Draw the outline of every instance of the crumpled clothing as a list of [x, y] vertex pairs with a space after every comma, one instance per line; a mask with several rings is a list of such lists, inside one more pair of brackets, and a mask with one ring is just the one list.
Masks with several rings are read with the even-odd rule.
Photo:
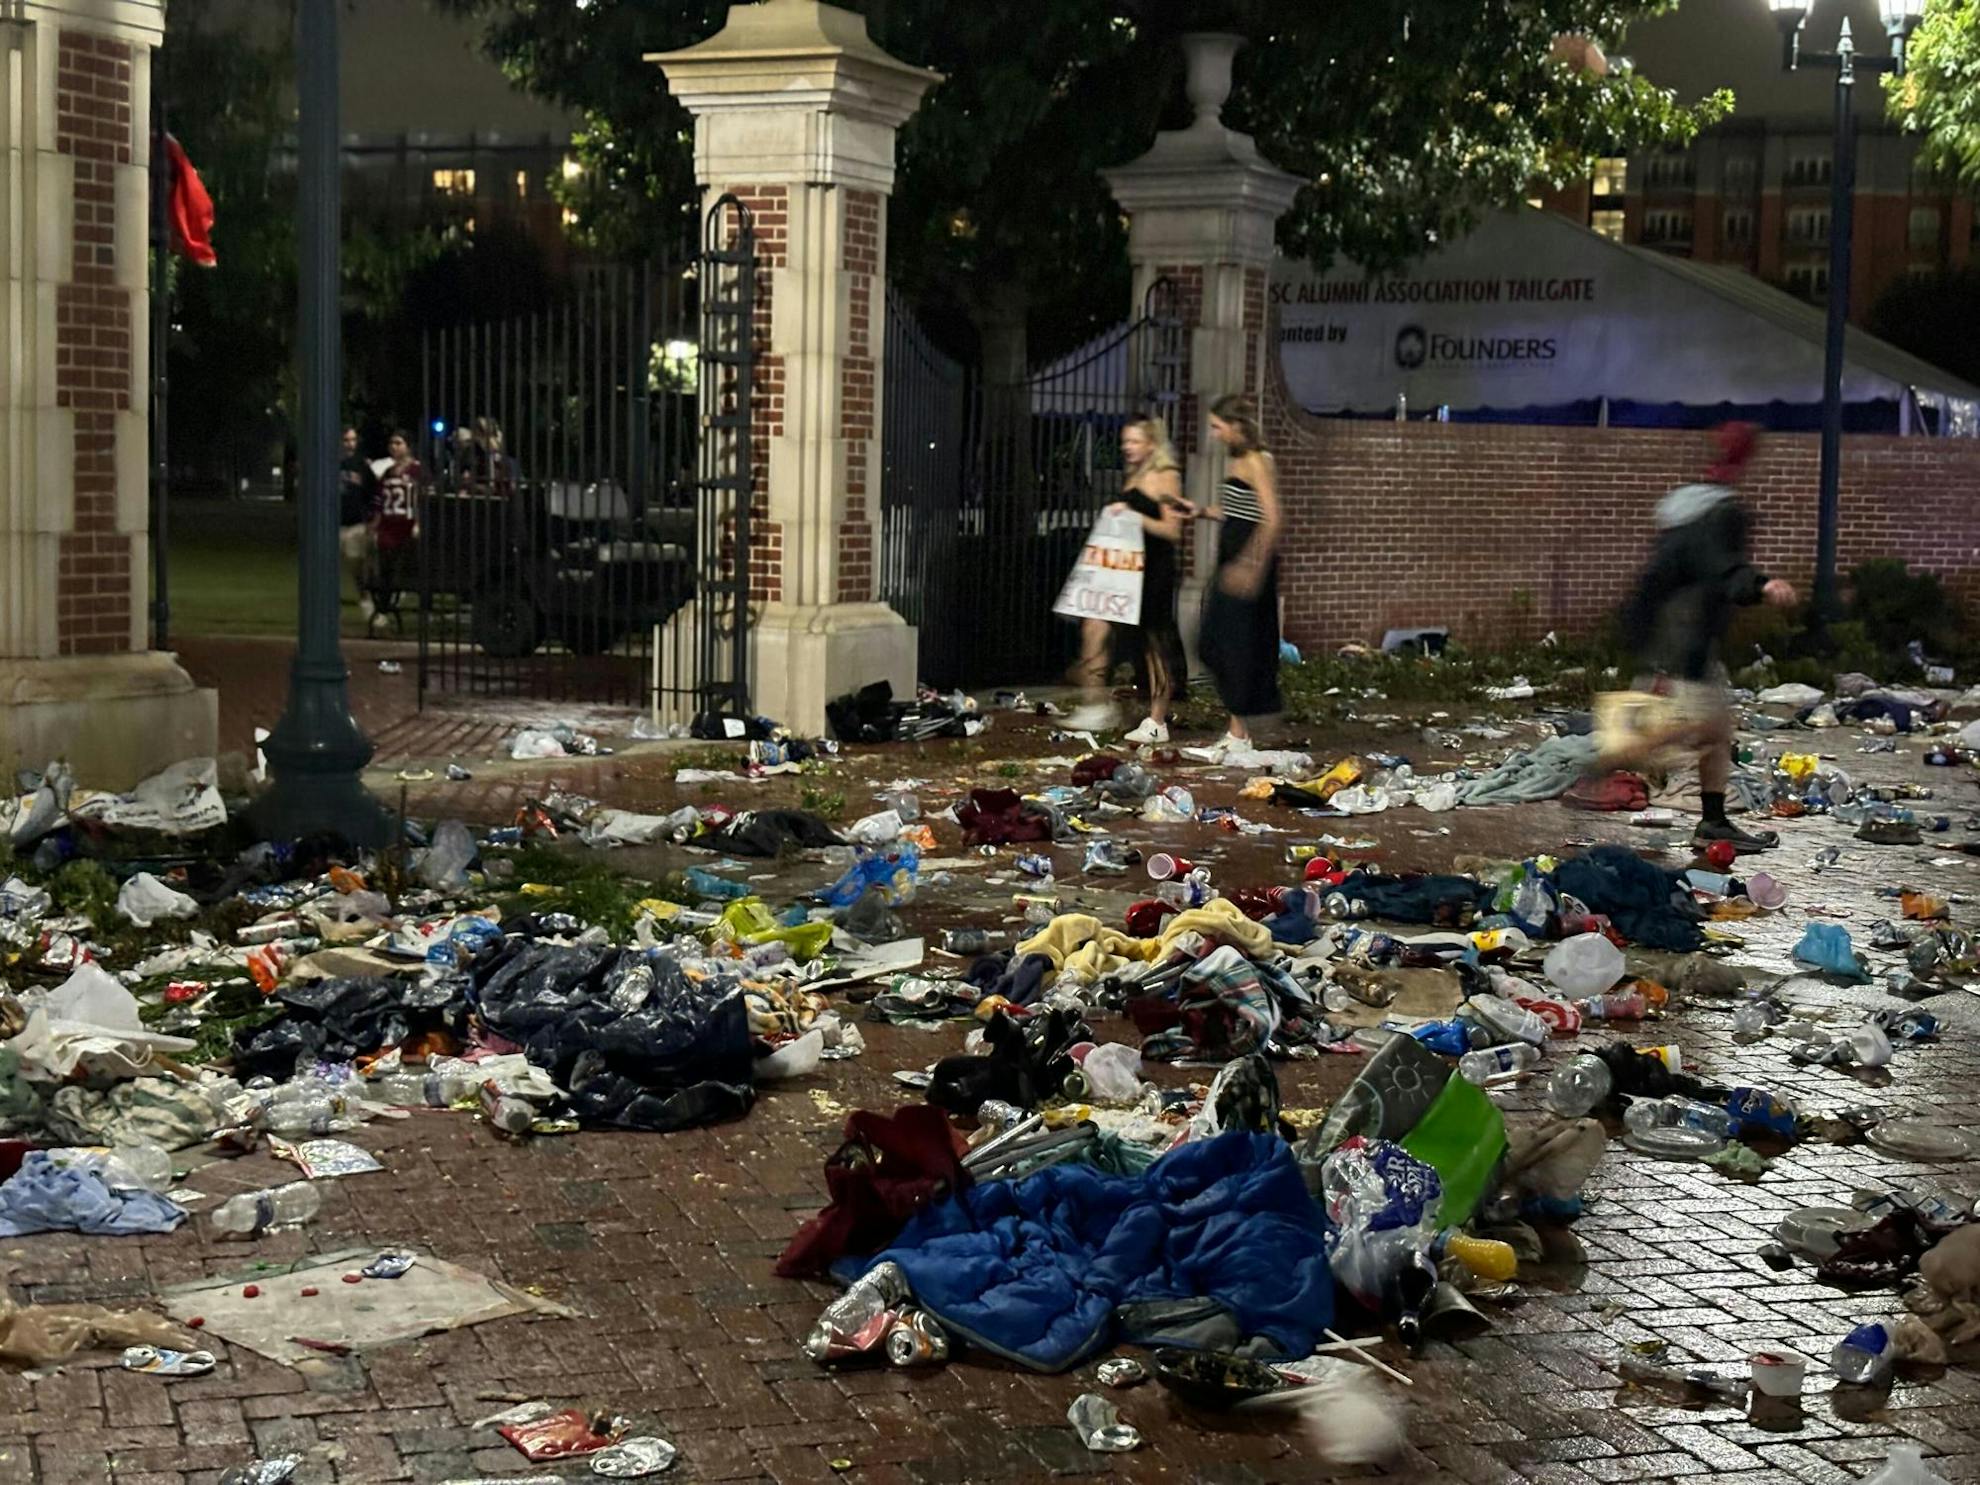
[[838, 834], [820, 816], [804, 811], [783, 809], [745, 811], [735, 816], [719, 830], [704, 834], [689, 842], [697, 847], [759, 858], [775, 857], [787, 849], [818, 848], [844, 844]]
[[1372, 917], [1394, 922], [1417, 923], [1452, 928], [1465, 927], [1473, 914], [1488, 912], [1497, 888], [1468, 877], [1448, 875], [1412, 875], [1390, 878], [1359, 870], [1345, 877], [1334, 891], [1353, 901], [1365, 902]]
[[744, 997], [751, 1034], [767, 1040], [786, 1038], [797, 1035], [808, 1029], [829, 1006], [828, 1000], [821, 994], [792, 987], [787, 989], [764, 983], [746, 983]]
[[928, 1203], [968, 1187], [971, 1177], [960, 1161], [967, 1145], [939, 1108], [926, 1104], [903, 1106], [890, 1116], [860, 1109], [846, 1119], [843, 1144], [826, 1162], [825, 1175], [830, 1204], [800, 1227], [778, 1260], [776, 1271], [782, 1277], [820, 1277], [843, 1255], [868, 1253], [892, 1240], [912, 1214]]
[[216, 1112], [202, 1089], [170, 1078], [141, 1078], [113, 1085], [100, 1093], [79, 1085], [65, 1085], [54, 1092], [46, 1117], [50, 1135], [71, 1145], [133, 1146], [151, 1144], [169, 1152], [205, 1142], [215, 1129]]
[[1213, 950], [1184, 970], [1172, 995], [1143, 996], [1129, 1002], [1127, 1012], [1145, 1036], [1140, 1052], [1148, 1060], [1174, 1060], [1196, 1056], [1243, 1057], [1262, 1049], [1275, 1036], [1280, 1026], [1279, 986], [1275, 973], [1226, 945]]
[[1009, 949], [977, 959], [965, 973], [965, 980], [982, 991], [983, 999], [998, 995], [1014, 1005], [1029, 1006], [1037, 1000], [1044, 990], [1047, 975], [1058, 968], [1050, 956], [1042, 954], [1018, 954]]
[[1640, 811], [1648, 806], [1649, 792], [1647, 781], [1637, 774], [1619, 770], [1603, 776], [1582, 778], [1563, 795], [1563, 803], [1572, 808], [1594, 812]]
[[93, 1163], [59, 1160], [49, 1151], [28, 1154], [19, 1171], [0, 1187], [0, 1238], [46, 1232], [75, 1231], [90, 1235], [151, 1234], [171, 1232], [185, 1220], [187, 1213], [175, 1203], [145, 1189], [112, 1190]]
[[1219, 897], [1202, 906], [1178, 913], [1169, 918], [1156, 938], [1137, 939], [1103, 925], [1098, 918], [1083, 914], [1062, 914], [1015, 948], [1017, 955], [1042, 954], [1052, 960], [1054, 968], [1090, 981], [1116, 974], [1137, 962], [1153, 962], [1164, 955], [1185, 935], [1196, 934], [1209, 941], [1232, 944], [1249, 956], [1262, 959], [1274, 952], [1270, 929], [1247, 918], [1235, 902]]
[[1603, 915], [1635, 945], [1683, 953], [1695, 952], [1703, 943], [1697, 907], [1678, 874], [1662, 870], [1624, 847], [1602, 846], [1561, 863], [1552, 877], [1558, 893], [1578, 899], [1594, 914]]
[[986, 1054], [952, 1056], [936, 1063], [927, 1095], [928, 1102], [963, 1116], [973, 1116], [984, 1101], [995, 1099], [1026, 1110], [1061, 1093], [1066, 1077], [1077, 1067], [1069, 1051], [1077, 1041], [1091, 1040], [1091, 1031], [1076, 1013], [1066, 1008], [1056, 1007], [1018, 1022], [998, 1009], [985, 1025]]
[[1545, 739], [1531, 749], [1514, 753], [1490, 773], [1459, 786], [1459, 802], [1464, 806], [1480, 807], [1544, 801], [1562, 796], [1595, 762], [1599, 750], [1593, 738], [1564, 736]]
[[1045, 841], [1054, 840], [1057, 823], [1056, 815], [1048, 805], [1022, 799], [1015, 791], [1004, 789], [974, 789], [956, 811], [957, 821], [962, 828], [964, 845], [970, 846]]

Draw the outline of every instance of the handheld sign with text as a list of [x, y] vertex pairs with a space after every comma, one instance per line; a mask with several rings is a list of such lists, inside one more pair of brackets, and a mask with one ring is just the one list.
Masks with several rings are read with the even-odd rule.
[[1054, 606], [1054, 613], [1078, 619], [1092, 618], [1128, 625], [1139, 623], [1145, 555], [1142, 519], [1130, 509], [1113, 516], [1103, 512], [1094, 524], [1076, 564]]

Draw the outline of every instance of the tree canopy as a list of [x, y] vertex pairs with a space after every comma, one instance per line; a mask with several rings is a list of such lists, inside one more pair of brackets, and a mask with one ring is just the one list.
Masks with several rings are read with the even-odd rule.
[[1980, 182], [1980, 0], [1930, 0], [1923, 20], [1907, 46], [1905, 74], [1885, 78], [1890, 114], [1924, 135], [1923, 158], [1969, 183]]
[[[902, 132], [889, 244], [893, 273], [928, 311], [961, 313], [987, 342], [1030, 324], [1034, 349], [1046, 355], [1119, 318], [1126, 292], [1125, 227], [1098, 171], [1145, 151], [1158, 128], [1187, 122], [1178, 35], [1213, 28], [1246, 36], [1225, 118], [1307, 183], [1279, 229], [1284, 250], [1324, 261], [1340, 254], [1377, 268], [1405, 259], [1468, 227], [1481, 211], [1522, 199], [1537, 180], [1561, 183], [1586, 174], [1598, 154], [1684, 143], [1730, 105], [1722, 94], [1687, 108], [1619, 62], [1599, 74], [1550, 57], [1555, 37], [1571, 33], [1613, 50], [1634, 22], [1672, 7], [1673, 0], [1367, 0], [1352, 6], [1280, 0], [847, 0], [885, 49], [945, 76]], [[585, 169], [567, 188], [583, 234], [609, 251], [682, 230], [693, 200], [690, 120], [641, 53], [686, 46], [720, 29], [726, 0], [433, 0], [448, 11], [481, 19], [487, 48], [517, 85], [583, 114], [578, 150]]]

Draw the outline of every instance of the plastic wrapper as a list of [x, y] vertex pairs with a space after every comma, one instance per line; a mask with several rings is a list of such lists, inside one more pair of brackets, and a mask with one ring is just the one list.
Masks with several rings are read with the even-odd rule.
[[1136, 1047], [1123, 1043], [1107, 1043], [1093, 1047], [1081, 1065], [1086, 1077], [1090, 1096], [1099, 1103], [1125, 1104], [1134, 1102], [1141, 1094], [1141, 1055]]
[[473, 837], [466, 825], [457, 820], [447, 820], [437, 828], [431, 845], [420, 859], [418, 873], [420, 880], [437, 891], [453, 892], [463, 890], [467, 885], [467, 869], [479, 853]]
[[1437, 1232], [1443, 1186], [1436, 1170], [1389, 1141], [1352, 1138], [1321, 1163], [1321, 1195], [1334, 1230], [1329, 1254], [1335, 1277], [1366, 1306], [1379, 1307], [1386, 1289], [1400, 1270], [1426, 1250]]
[[571, 1407], [531, 1422], [500, 1426], [497, 1431], [530, 1461], [535, 1462], [591, 1454], [607, 1448], [616, 1442], [623, 1429], [618, 1421]]
[[265, 1459], [258, 1459], [231, 1469], [221, 1475], [219, 1485], [280, 1485], [291, 1478], [302, 1462], [301, 1455], [289, 1455]]
[[1075, 1399], [1068, 1411], [1068, 1420], [1087, 1449], [1094, 1452], [1128, 1452], [1140, 1447], [1143, 1440], [1137, 1429], [1121, 1420], [1116, 1406], [1098, 1393], [1086, 1393]]
[[841, 910], [858, 901], [870, 888], [877, 889], [888, 906], [899, 906], [913, 899], [920, 858], [919, 848], [903, 842], [886, 851], [863, 856], [836, 882], [820, 893], [820, 899], [828, 906]]
[[625, 1439], [590, 1456], [590, 1471], [595, 1476], [611, 1478], [643, 1478], [662, 1473], [671, 1467], [678, 1455], [676, 1447], [667, 1440], [651, 1436]]
[[306, 1179], [324, 1179], [382, 1171], [384, 1167], [370, 1152], [346, 1141], [326, 1139], [304, 1141], [292, 1144], [278, 1139], [270, 1139], [270, 1150], [277, 1158], [290, 1160], [296, 1164]]

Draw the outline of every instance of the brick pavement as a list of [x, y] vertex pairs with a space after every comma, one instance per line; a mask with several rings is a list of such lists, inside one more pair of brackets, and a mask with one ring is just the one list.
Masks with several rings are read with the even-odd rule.
[[[1088, 1455], [1063, 1421], [1092, 1373], [1040, 1378], [976, 1359], [926, 1373], [822, 1373], [795, 1350], [828, 1291], [772, 1276], [773, 1255], [822, 1196], [822, 1164], [841, 1123], [813, 1094], [853, 1107], [895, 1103], [889, 1072], [952, 1052], [961, 1035], [870, 1027], [868, 1055], [776, 1090], [740, 1123], [671, 1136], [589, 1134], [508, 1147], [465, 1116], [427, 1112], [365, 1128], [387, 1171], [326, 1184], [324, 1214], [308, 1228], [247, 1246], [216, 1241], [199, 1219], [164, 1238], [37, 1237], [0, 1243], [11, 1299], [133, 1301], [168, 1286], [352, 1247], [409, 1243], [580, 1310], [581, 1319], [519, 1317], [292, 1370], [225, 1347], [213, 1376], [169, 1383], [86, 1363], [34, 1378], [0, 1372], [0, 1481], [207, 1485], [255, 1453], [302, 1452], [301, 1482], [424, 1482], [529, 1471], [525, 1461], [473, 1421], [519, 1398], [547, 1397], [625, 1413], [681, 1446], [681, 1480], [1021, 1481], [1094, 1473], [1129, 1479], [1261, 1483], [1360, 1477], [1322, 1467], [1303, 1438], [1264, 1425], [1191, 1413], [1151, 1385], [1117, 1397], [1149, 1442], [1130, 1456]], [[1502, 1301], [1486, 1303], [1490, 1331], [1409, 1360], [1390, 1349], [1418, 1385], [1388, 1393], [1405, 1412], [1411, 1447], [1383, 1478], [1576, 1485], [1591, 1481], [1845, 1481], [1872, 1472], [1892, 1439], [1915, 1439], [1947, 1479], [1980, 1479], [1980, 1377], [1961, 1368], [1903, 1378], [1887, 1394], [1835, 1387], [1818, 1372], [1799, 1407], [1745, 1412], [1625, 1388], [1602, 1363], [1624, 1344], [1658, 1338], [1697, 1362], [1736, 1364], [1759, 1344], [1786, 1344], [1820, 1359], [1853, 1322], [1897, 1311], [1893, 1294], [1846, 1295], [1812, 1283], [1806, 1269], [1775, 1275], [1756, 1256], [1774, 1221], [1796, 1205], [1844, 1202], [1853, 1186], [1914, 1175], [1980, 1190], [1980, 1167], [1910, 1167], [1866, 1147], [1799, 1146], [1757, 1184], [1637, 1155], [1614, 1142], [1589, 1187], [1590, 1209]], [[1968, 1032], [1900, 1056], [1888, 1075], [1793, 1067], [1777, 1044], [1736, 1045], [1725, 1010], [1687, 1006], [1637, 1039], [1676, 1042], [1705, 1076], [1774, 1086], [1815, 1109], [1862, 1101], [1934, 1108], [1965, 1127], [1979, 1126], [1980, 1046]], [[1493, 822], [1498, 849], [1542, 850], [1590, 823], [1549, 806], [1468, 816], [1446, 840], [1409, 812], [1364, 823], [1399, 855], [1460, 854], [1480, 820]], [[1870, 917], [1869, 886], [1929, 861], [1934, 848], [1875, 857], [1875, 873], [1807, 875], [1813, 828], [1794, 828], [1778, 865], [1800, 903], [1820, 898]], [[1283, 1068], [1287, 1106], [1321, 1107], [1354, 1071], [1344, 1058]], [[188, 1184], [219, 1196], [281, 1179], [286, 1168], [259, 1154], [197, 1171]], [[1801, 919], [1751, 926], [1757, 952], [1773, 953]], [[1866, 996], [1797, 982], [1796, 998], [1843, 1004]], [[1976, 867], [1965, 862], [1934, 877], [1950, 887]]]

